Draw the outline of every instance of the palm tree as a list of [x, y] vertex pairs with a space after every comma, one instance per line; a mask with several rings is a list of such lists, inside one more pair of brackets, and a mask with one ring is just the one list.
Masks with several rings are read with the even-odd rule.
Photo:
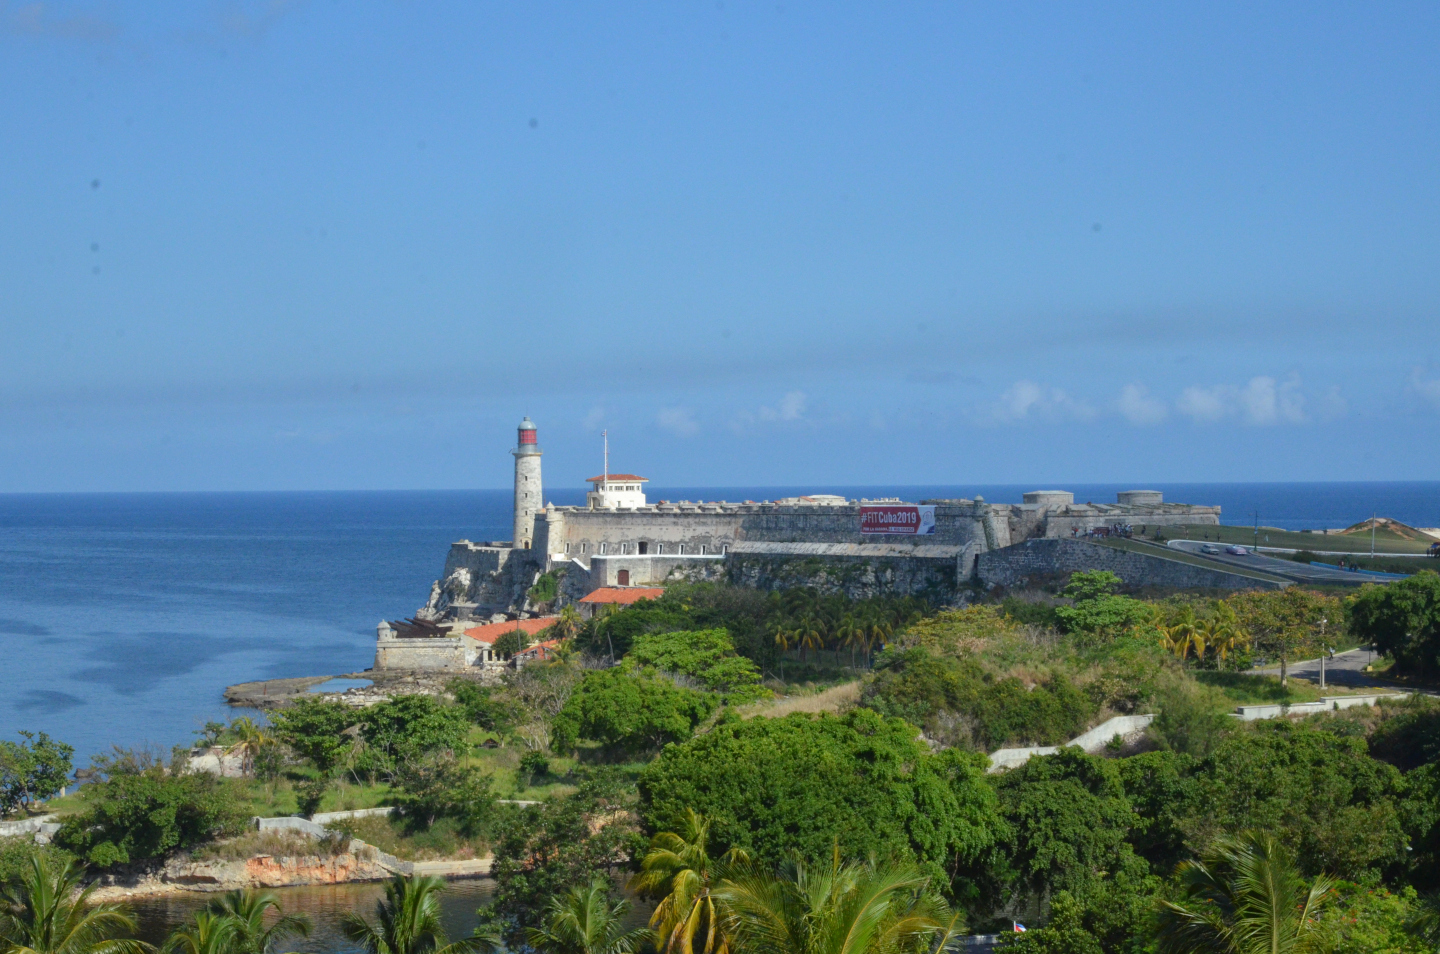
[[[232, 891], [210, 902], [208, 909], [211, 913], [231, 918], [235, 926], [235, 939], [234, 954], [269, 954], [273, 942], [281, 938], [294, 935], [308, 936], [314, 925], [306, 915], [282, 915], [278, 897], [272, 892]], [[267, 928], [265, 924], [266, 914], [272, 907], [280, 916]]]
[[1290, 855], [1267, 833], [1250, 833], [1244, 836], [1219, 838], [1202, 860], [1183, 862], [1176, 870], [1182, 896], [1176, 901], [1159, 901], [1158, 913], [1160, 950], [1165, 954], [1325, 954], [1333, 945], [1333, 938], [1318, 919], [1322, 909], [1334, 900], [1333, 881], [1321, 875], [1307, 889]]
[[252, 775], [256, 756], [266, 747], [276, 743], [274, 736], [248, 716], [236, 719], [229, 725], [238, 740], [225, 751], [227, 755], [239, 754], [242, 761], [242, 772], [246, 775]]
[[479, 934], [453, 942], [448, 942], [441, 925], [439, 913], [439, 895], [447, 887], [441, 878], [430, 876], [397, 876], [386, 885], [385, 898], [376, 902], [376, 921], [374, 925], [358, 914], [348, 913], [341, 918], [341, 931], [348, 939], [359, 944], [370, 954], [465, 954], [492, 950], [495, 944], [494, 937]]
[[206, 910], [196, 912], [190, 925], [175, 930], [168, 938], [161, 950], [163, 954], [235, 954], [237, 947], [239, 921], [230, 915]]
[[31, 857], [29, 867], [0, 889], [0, 949], [15, 954], [143, 954], [154, 950], [151, 945], [123, 936], [136, 931], [136, 921], [118, 905], [90, 903], [94, 887], [81, 888], [83, 868], [73, 861], [53, 862], [45, 855], [37, 853]]
[[865, 639], [864, 626], [853, 614], [847, 613], [841, 617], [835, 631], [839, 645], [849, 647], [851, 651], [851, 668], [855, 669], [855, 650], [864, 644]]
[[808, 614], [800, 620], [795, 632], [798, 638], [798, 644], [802, 654], [803, 661], [805, 649], [818, 649], [824, 646], [824, 631], [821, 623], [814, 615]]
[[604, 876], [597, 876], [588, 885], [572, 887], [566, 892], [552, 898], [547, 907], [543, 926], [526, 931], [526, 944], [544, 954], [634, 954], [652, 933], [645, 929], [624, 930], [624, 919], [630, 908], [628, 900], [611, 901], [609, 895], [610, 884]]
[[912, 954], [945, 949], [963, 928], [959, 917], [928, 889], [928, 880], [912, 867], [840, 863], [838, 848], [829, 866], [813, 870], [798, 860], [783, 865], [778, 876], [756, 870], [725, 881], [715, 893], [727, 912], [726, 926], [740, 949], [780, 954]]
[[[656, 943], [667, 954], [728, 954], [729, 942], [722, 930], [722, 913], [716, 905], [713, 890], [718, 881], [750, 861], [744, 849], [732, 848], [716, 860], [708, 852], [709, 820], [687, 808], [681, 833], [661, 832], [654, 837], [642, 862], [641, 872], [631, 879], [630, 886], [636, 893], [660, 899], [649, 923], [656, 933]], [[698, 935], [704, 939], [697, 952], [695, 940]]]
[[567, 605], [561, 609], [558, 618], [553, 626], [558, 638], [567, 639], [574, 637], [583, 625], [580, 615], [573, 605]]

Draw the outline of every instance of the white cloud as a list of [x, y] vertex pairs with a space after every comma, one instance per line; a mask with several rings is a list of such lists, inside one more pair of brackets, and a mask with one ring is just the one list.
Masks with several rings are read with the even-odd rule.
[[1133, 425], [1153, 425], [1162, 422], [1169, 414], [1165, 403], [1150, 396], [1147, 388], [1141, 384], [1128, 384], [1122, 390], [1117, 405], [1119, 412]]
[[662, 409], [657, 416], [657, 422], [659, 427], [681, 437], [688, 437], [698, 433], [699, 427], [693, 416], [692, 410], [677, 407]]
[[1422, 376], [1421, 368], [1414, 368], [1410, 380], [1409, 391], [1436, 410], [1440, 410], [1440, 379], [1427, 379]]
[[1210, 388], [1189, 387], [1184, 390], [1177, 404], [1178, 410], [1198, 422], [1213, 422], [1223, 418], [1227, 412], [1226, 386], [1218, 386]]
[[1301, 391], [1299, 377], [1293, 374], [1282, 383], [1269, 376], [1256, 376], [1241, 388], [1228, 385], [1186, 388], [1177, 402], [1177, 409], [1199, 423], [1212, 423], [1228, 417], [1237, 417], [1249, 424], [1265, 426], [1283, 423], [1303, 423], [1307, 419], [1304, 409], [1305, 397]]
[[767, 421], [790, 421], [799, 420], [803, 415], [806, 409], [806, 395], [799, 391], [790, 391], [783, 396], [777, 408], [761, 407], [759, 411], [759, 419]]
[[1072, 398], [1061, 389], [1044, 386], [1028, 380], [1021, 380], [1014, 384], [1001, 395], [999, 402], [990, 408], [990, 416], [994, 421], [1013, 422], [1031, 419], [1091, 420], [1096, 414], [1093, 408]]

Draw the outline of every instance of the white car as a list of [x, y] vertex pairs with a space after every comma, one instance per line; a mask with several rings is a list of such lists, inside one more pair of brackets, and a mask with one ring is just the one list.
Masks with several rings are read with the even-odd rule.
[[1219, 548], [1213, 545], [1205, 544], [1200, 548], [1200, 552], [1207, 554], [1218, 554], [1221, 552]]

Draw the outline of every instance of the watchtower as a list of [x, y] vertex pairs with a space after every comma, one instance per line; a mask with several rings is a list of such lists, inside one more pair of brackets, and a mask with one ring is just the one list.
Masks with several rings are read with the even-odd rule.
[[541, 460], [542, 452], [538, 444], [536, 427], [527, 416], [523, 419], [518, 428], [517, 447], [511, 452], [515, 457], [513, 547], [517, 549], [529, 549], [532, 543], [536, 515], [542, 505]]

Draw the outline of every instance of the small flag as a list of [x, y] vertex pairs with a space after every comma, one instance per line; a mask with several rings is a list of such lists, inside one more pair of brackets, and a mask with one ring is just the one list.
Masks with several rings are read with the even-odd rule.
[[1016, 921], [1012, 921], [1013, 931], [1017, 933], [1023, 933], [1027, 930], [1025, 926]]

